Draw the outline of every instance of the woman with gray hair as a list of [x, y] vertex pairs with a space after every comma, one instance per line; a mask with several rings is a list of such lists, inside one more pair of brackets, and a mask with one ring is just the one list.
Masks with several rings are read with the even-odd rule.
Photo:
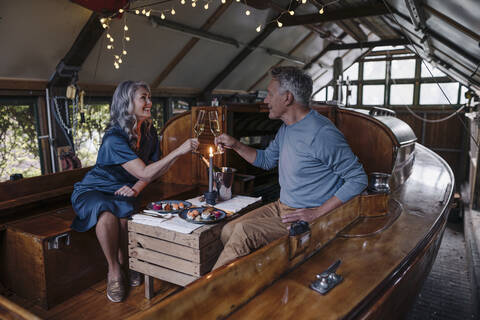
[[[123, 300], [126, 292], [122, 269], [128, 267], [127, 244], [127, 219], [135, 210], [136, 198], [149, 182], [154, 180], [163, 174], [175, 161], [179, 156], [189, 153], [198, 147], [198, 139], [188, 139], [179, 147], [164, 157], [160, 159], [159, 141], [151, 120], [151, 110], [152, 104], [149, 86], [144, 82], [125, 81], [119, 84], [115, 91], [110, 109], [110, 121], [102, 141], [95, 166], [86, 174], [82, 181], [75, 184], [71, 199], [76, 216], [72, 224], [73, 229], [80, 232], [87, 231], [96, 225], [96, 234], [108, 263], [107, 288], [107, 298], [114, 302], [119, 302]], [[141, 284], [141, 274], [130, 272], [130, 285], [135, 286]]]

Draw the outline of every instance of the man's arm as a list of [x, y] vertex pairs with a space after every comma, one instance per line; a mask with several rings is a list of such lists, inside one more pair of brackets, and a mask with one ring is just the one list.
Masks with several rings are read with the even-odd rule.
[[289, 213], [282, 217], [282, 223], [291, 223], [296, 221], [303, 220], [309, 222], [313, 221], [317, 218], [322, 216], [340, 206], [344, 203], [334, 195], [320, 206], [315, 208], [309, 208], [299, 209], [293, 212]]

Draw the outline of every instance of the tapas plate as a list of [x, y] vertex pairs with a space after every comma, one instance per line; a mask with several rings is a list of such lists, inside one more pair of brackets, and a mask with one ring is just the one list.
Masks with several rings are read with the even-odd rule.
[[213, 224], [224, 220], [227, 216], [226, 212], [222, 210], [211, 207], [193, 207], [183, 211], [179, 213], [179, 217], [189, 222], [199, 224]]
[[163, 201], [152, 202], [148, 203], [146, 209], [151, 210], [161, 214], [171, 214], [180, 212], [191, 207], [192, 205], [191, 203], [187, 201], [177, 200], [161, 200]]

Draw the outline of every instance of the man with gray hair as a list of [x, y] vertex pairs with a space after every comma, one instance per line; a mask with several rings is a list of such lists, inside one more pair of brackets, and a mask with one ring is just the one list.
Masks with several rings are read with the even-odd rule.
[[258, 150], [245, 145], [229, 135], [223, 134], [215, 139], [215, 143], [234, 150], [247, 161], [255, 166], [268, 170], [279, 166], [280, 199], [255, 210], [225, 225], [222, 231], [221, 238], [224, 248], [215, 265], [215, 269], [239, 257], [247, 254], [287, 234], [290, 223], [301, 220], [309, 222], [333, 210], [362, 192], [367, 185], [367, 177], [361, 164], [351, 150], [343, 135], [330, 121], [309, 107], [312, 90], [312, 78], [297, 67], [278, 67], [271, 70], [272, 79], [268, 86], [268, 94], [264, 101], [268, 106], [270, 119], [280, 119], [284, 122], [271, 142], [265, 150]]

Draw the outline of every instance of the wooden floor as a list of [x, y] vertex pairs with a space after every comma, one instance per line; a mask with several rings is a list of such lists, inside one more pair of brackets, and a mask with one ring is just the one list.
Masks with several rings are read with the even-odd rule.
[[61, 304], [47, 310], [40, 307], [27, 300], [0, 287], [0, 294], [4, 296], [13, 302], [23, 307], [39, 317], [45, 319], [67, 319], [71, 320], [78, 319], [122, 319], [147, 309], [156, 304], [168, 296], [180, 290], [182, 287], [159, 280], [155, 279], [154, 284], [155, 295], [153, 299], [149, 300], [145, 298], [144, 289], [144, 284], [137, 287], [130, 287], [127, 298], [124, 302], [118, 303], [110, 302], [106, 296], [106, 280], [100, 282]]

